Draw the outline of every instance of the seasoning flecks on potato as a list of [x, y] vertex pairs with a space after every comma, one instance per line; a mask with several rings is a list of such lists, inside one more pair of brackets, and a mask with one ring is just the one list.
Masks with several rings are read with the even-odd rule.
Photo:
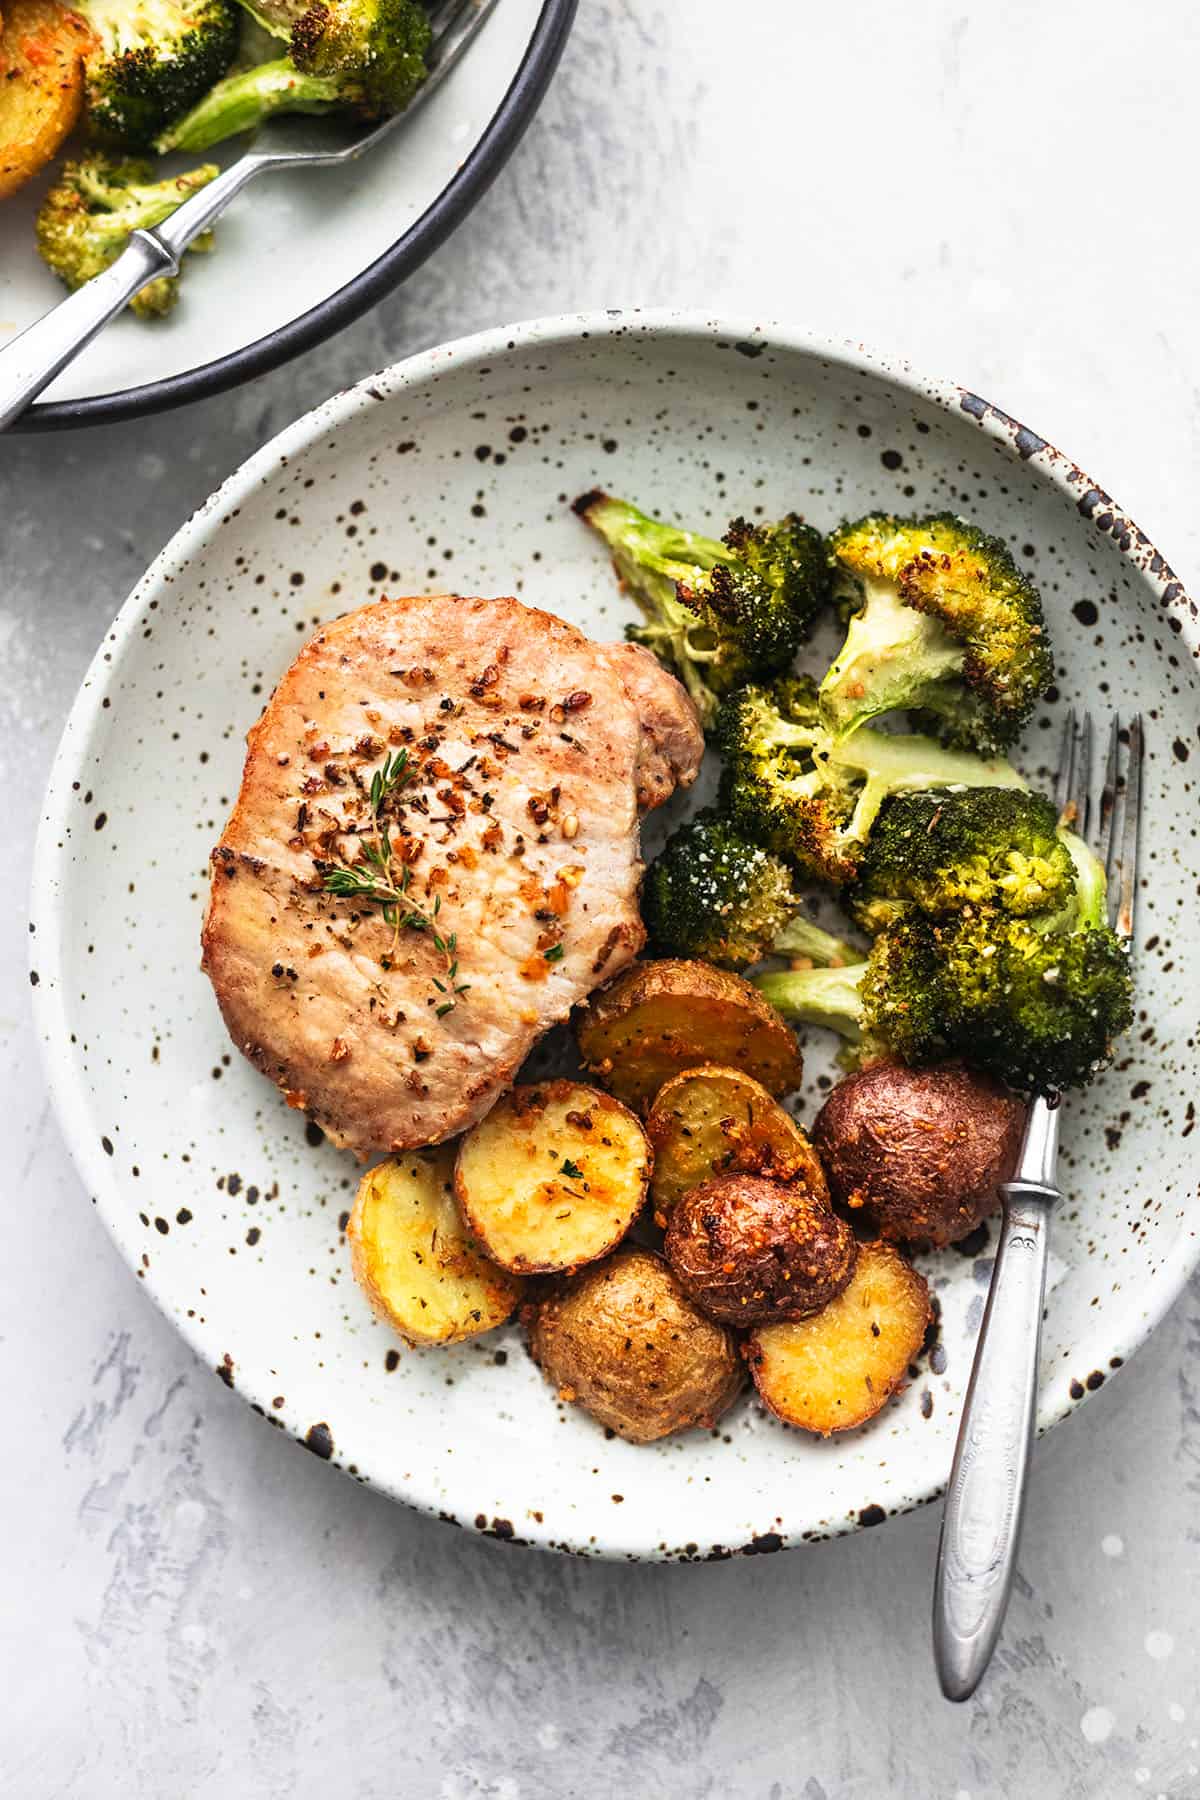
[[832, 1089], [815, 1122], [812, 1134], [836, 1201], [862, 1213], [877, 1234], [887, 1240], [947, 1245], [967, 1236], [999, 1203], [998, 1186], [1013, 1175], [1025, 1117], [1024, 1104], [992, 1077], [954, 1065], [921, 1069], [881, 1062], [858, 1071]]
[[412, 1345], [444, 1345], [483, 1333], [507, 1321], [522, 1296], [525, 1284], [484, 1257], [469, 1236], [453, 1193], [454, 1152], [451, 1146], [389, 1158], [363, 1175], [347, 1227], [353, 1272], [377, 1314]]
[[820, 1312], [805, 1320], [764, 1326], [752, 1332], [745, 1351], [755, 1385], [766, 1407], [784, 1422], [823, 1436], [850, 1429], [869, 1421], [905, 1383], [910, 1363], [920, 1349], [931, 1314], [927, 1283], [893, 1245], [877, 1242], [860, 1244], [854, 1272], [847, 1287]]
[[576, 1275], [529, 1313], [530, 1346], [533, 1356], [561, 1398], [579, 1405], [607, 1428], [633, 1444], [645, 1444], [692, 1426], [712, 1426], [735, 1398], [742, 1384], [743, 1368], [734, 1333], [704, 1316], [689, 1300], [665, 1261], [653, 1251], [629, 1248]]
[[591, 1000], [578, 1016], [577, 1036], [580, 1052], [590, 1071], [627, 1105], [644, 1109], [672, 1076], [703, 1064], [731, 1065], [744, 1070], [776, 1097], [793, 1091], [801, 1084], [802, 1058], [793, 1032], [750, 983], [729, 972], [697, 962], [667, 959], [636, 964]]
[[855, 1267], [856, 1247], [852, 1229], [830, 1209], [823, 1187], [817, 1192], [798, 1183], [789, 1186], [749, 1176], [732, 1176], [700, 1185], [681, 1197], [672, 1210], [665, 1240], [665, 1254], [684, 1291], [710, 1317], [729, 1324], [745, 1326], [801, 1318], [820, 1310], [845, 1288]]
[[805, 1133], [760, 1083], [738, 1069], [705, 1064], [674, 1077], [657, 1093], [645, 1125], [655, 1155], [651, 1194], [657, 1221], [664, 1226], [674, 1203], [692, 1187], [727, 1174], [753, 1174], [781, 1182], [800, 1180], [819, 1194], [827, 1194], [823, 1170]]
[[516, 1273], [549, 1273], [572, 1269], [601, 1257], [622, 1239], [644, 1204], [651, 1167], [651, 1148], [637, 1119], [613, 1097], [583, 1084], [560, 1080], [516, 1087], [461, 1139], [456, 1168], [456, 1192], [468, 1222], [490, 1257]]

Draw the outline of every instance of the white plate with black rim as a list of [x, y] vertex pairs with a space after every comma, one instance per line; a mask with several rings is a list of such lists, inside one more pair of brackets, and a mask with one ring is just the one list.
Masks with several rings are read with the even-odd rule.
[[[361, 1481], [474, 1529], [550, 1547], [621, 1557], [702, 1557], [781, 1548], [875, 1522], [934, 1497], [945, 1479], [990, 1267], [986, 1243], [924, 1259], [941, 1318], [905, 1392], [862, 1430], [819, 1443], [770, 1419], [746, 1396], [715, 1430], [633, 1448], [557, 1401], [525, 1354], [518, 1325], [449, 1351], [406, 1351], [373, 1316], [352, 1280], [342, 1231], [358, 1174], [232, 1050], [197, 959], [208, 855], [239, 782], [244, 732], [312, 627], [382, 591], [515, 593], [603, 637], [618, 636], [627, 613], [605, 561], [566, 503], [597, 483], [713, 531], [734, 511], [798, 509], [822, 526], [874, 506], [960, 509], [1005, 538], [1042, 587], [1057, 656], [1058, 686], [1018, 753], [1031, 776], [1053, 763], [1059, 712], [1068, 704], [1140, 706], [1149, 721], [1146, 876], [1139, 914], [1140, 1018], [1115, 1067], [1068, 1105], [1038, 1412], [1043, 1430], [1107, 1380], [1160, 1320], [1198, 1260], [1193, 1219], [1194, 994], [1163, 965], [1194, 950], [1195, 840], [1177, 827], [1196, 813], [1197, 615], [1161, 556], [1104, 492], [1051, 445], [981, 399], [864, 353], [747, 322], [637, 314], [560, 319], [498, 330], [421, 355], [326, 403], [256, 454], [179, 532], [128, 599], [84, 681], [53, 769], [37, 851], [32, 904], [36, 1015], [53, 1102], [85, 1185], [127, 1263], [207, 1364], [266, 1416]], [[829, 1046], [813, 1034], [799, 1114], [810, 1117], [831, 1069]]]
[[[369, 157], [345, 168], [278, 173], [258, 182], [221, 218], [215, 255], [188, 259], [179, 304], [165, 320], [141, 321], [126, 313], [109, 326], [14, 425], [20, 431], [114, 422], [215, 394], [268, 371], [353, 321], [416, 269], [463, 221], [506, 162], [541, 102], [569, 33], [578, 0], [503, 0], [437, 96]], [[61, 155], [42, 176], [0, 207], [0, 348], [63, 298], [63, 290], [34, 248], [34, 218]], [[228, 162], [245, 146], [238, 140], [216, 151], [214, 160]]]

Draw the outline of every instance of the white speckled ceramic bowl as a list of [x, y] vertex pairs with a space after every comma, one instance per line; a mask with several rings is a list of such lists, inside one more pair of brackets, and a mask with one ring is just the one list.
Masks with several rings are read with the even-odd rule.
[[[603, 636], [620, 634], [624, 612], [605, 560], [565, 503], [597, 482], [628, 492], [648, 507], [717, 528], [733, 510], [798, 508], [822, 526], [872, 506], [959, 508], [1006, 537], [1042, 586], [1058, 655], [1059, 686], [1020, 758], [1033, 774], [1053, 759], [1055, 713], [1069, 701], [1142, 707], [1149, 721], [1148, 854], [1140, 919], [1142, 1010], [1117, 1067], [1069, 1105], [1038, 1418], [1045, 1429], [1117, 1369], [1165, 1312], [1195, 1264], [1195, 984], [1170, 971], [1185, 939], [1194, 944], [1198, 620], [1163, 560], [1103, 492], [1050, 445], [980, 399], [849, 348], [701, 317], [606, 315], [517, 326], [429, 352], [331, 400], [260, 451], [181, 530], [129, 598], [84, 682], [54, 767], [36, 859], [32, 913], [37, 1012], [51, 1092], [82, 1177], [123, 1255], [200, 1355], [263, 1414], [363, 1482], [473, 1529], [556, 1548], [621, 1557], [710, 1556], [778, 1548], [868, 1524], [934, 1496], [945, 1477], [990, 1265], [983, 1242], [927, 1260], [941, 1321], [907, 1391], [867, 1428], [823, 1444], [783, 1428], [744, 1398], [716, 1431], [634, 1449], [558, 1403], [525, 1354], [516, 1326], [452, 1351], [408, 1352], [373, 1318], [351, 1278], [342, 1234], [357, 1175], [231, 1048], [197, 958], [208, 852], [239, 784], [243, 735], [278, 677], [316, 624], [382, 591], [515, 592]], [[809, 1118], [829, 1063], [815, 1036], [800, 1114]]]

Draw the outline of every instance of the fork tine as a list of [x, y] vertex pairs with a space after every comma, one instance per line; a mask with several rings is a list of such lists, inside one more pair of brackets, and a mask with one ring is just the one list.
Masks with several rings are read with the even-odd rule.
[[1137, 713], [1130, 720], [1127, 733], [1128, 753], [1123, 781], [1118, 779], [1115, 792], [1107, 866], [1113, 929], [1126, 944], [1132, 941], [1136, 919], [1137, 871], [1140, 834], [1144, 737], [1142, 717]]
[[1076, 711], [1072, 708], [1067, 712], [1062, 731], [1055, 784], [1055, 802], [1061, 817], [1067, 807], [1071, 790], [1076, 734]]
[[498, 0], [443, 0], [430, 14], [434, 33], [430, 56], [430, 74], [424, 85], [426, 89], [440, 81], [453, 65]]
[[1085, 711], [1080, 717], [1072, 707], [1068, 714], [1065, 726], [1056, 785], [1056, 799], [1062, 824], [1086, 838], [1090, 819], [1090, 795], [1092, 779], [1092, 755], [1093, 731], [1091, 715]]
[[1113, 847], [1116, 836], [1114, 820], [1118, 797], [1120, 769], [1120, 716], [1115, 712], [1111, 717], [1099, 815], [1098, 852], [1105, 864], [1110, 893], [1112, 892], [1115, 861]]

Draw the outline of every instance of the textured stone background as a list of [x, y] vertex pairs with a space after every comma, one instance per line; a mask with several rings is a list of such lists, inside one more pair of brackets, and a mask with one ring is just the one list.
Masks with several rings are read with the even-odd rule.
[[[258, 1421], [185, 1351], [117, 1260], [67, 1164], [31, 1055], [23, 930], [4, 935], [5, 1238], [0, 1284], [5, 1450], [0, 1466], [0, 1790], [18, 1800], [55, 1795], [445, 1800], [682, 1795], [789, 1800], [1097, 1800], [1200, 1796], [1197, 1503], [1200, 1492], [1200, 1286], [1194, 1286], [1133, 1365], [1039, 1448], [1018, 1590], [1000, 1653], [976, 1700], [956, 1711], [938, 1699], [927, 1644], [935, 1512], [799, 1554], [696, 1569], [587, 1566], [475, 1542], [360, 1491]], [[7, 440], [0, 454], [1, 771], [10, 825], [0, 872], [7, 919], [22, 913], [39, 794], [67, 706], [102, 630], [145, 563], [211, 487], [269, 435], [332, 389], [426, 345], [500, 320], [601, 304], [682, 303], [776, 317], [896, 350], [993, 398], [1067, 449], [1131, 510], [1195, 589], [1200, 553], [1195, 497], [1200, 461], [1199, 259], [1191, 196], [1200, 27], [1180, 0], [1149, 9], [1100, 0], [967, 8], [942, 0], [819, 9], [766, 0], [732, 11], [722, 0], [582, 0], [577, 32], [540, 118], [484, 203], [438, 258], [372, 316], [274, 377], [176, 415], [70, 437]]]

